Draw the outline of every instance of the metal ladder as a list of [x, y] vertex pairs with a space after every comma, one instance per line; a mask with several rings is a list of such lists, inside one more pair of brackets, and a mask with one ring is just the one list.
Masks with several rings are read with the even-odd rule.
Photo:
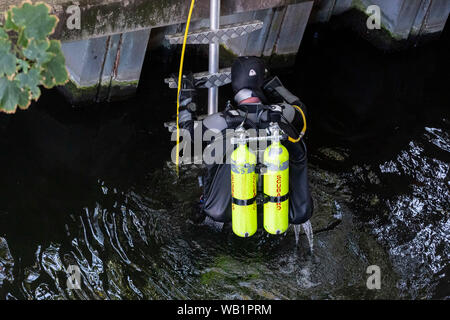
[[[194, 74], [194, 79], [203, 83], [198, 88], [208, 88], [208, 115], [218, 112], [218, 87], [225, 85], [231, 82], [231, 68], [219, 69], [219, 44], [247, 34], [262, 28], [264, 22], [257, 20], [246, 22], [220, 26], [219, 22], [220, 18], [220, 0], [210, 0], [210, 27], [197, 30], [188, 33], [187, 44], [209, 44], [209, 71]], [[184, 35], [183, 32], [171, 35], [165, 35], [170, 44], [182, 44]], [[177, 88], [177, 82], [172, 78], [168, 78], [164, 81], [172, 88]]]

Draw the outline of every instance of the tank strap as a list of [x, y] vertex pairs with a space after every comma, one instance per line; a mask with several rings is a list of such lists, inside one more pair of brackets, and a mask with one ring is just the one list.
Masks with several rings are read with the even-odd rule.
[[246, 206], [250, 205], [254, 203], [256, 199], [256, 196], [250, 199], [245, 200], [239, 199], [232, 197], [232, 203], [241, 206]]
[[280, 203], [285, 201], [289, 199], [289, 192], [285, 194], [285, 195], [277, 197], [270, 196], [266, 194], [264, 194], [264, 203], [270, 202], [275, 203]]

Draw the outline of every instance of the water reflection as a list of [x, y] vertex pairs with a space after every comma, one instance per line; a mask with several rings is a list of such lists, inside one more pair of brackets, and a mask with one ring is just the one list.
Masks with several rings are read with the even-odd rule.
[[[188, 222], [188, 214], [179, 209], [188, 207], [192, 199], [187, 199], [178, 189], [180, 185], [167, 182], [164, 177], [169, 176], [170, 166], [166, 166], [158, 176], [163, 180], [155, 181], [163, 187], [162, 192], [170, 194], [172, 206], [152, 200], [156, 196], [151, 186], [121, 192], [101, 181], [97, 185], [104, 198], [93, 206], [83, 208], [80, 213], [66, 216], [58, 231], [64, 230], [64, 235], [60, 241], [37, 247], [34, 255], [36, 260], [13, 278], [9, 279], [13, 285], [2, 288], [3, 294], [10, 294], [17, 298], [48, 299], [151, 299], [174, 298], [250, 298], [254, 299], [348, 297], [353, 294], [345, 291], [360, 290], [365, 286], [364, 273], [367, 257], [361, 246], [370, 246], [374, 258], [384, 264], [387, 258], [380, 246], [372, 239], [358, 232], [350, 232], [354, 227], [350, 212], [342, 209], [344, 222], [337, 227], [315, 235], [315, 250], [312, 256], [309, 247], [308, 238], [302, 234], [297, 247], [295, 234], [292, 229], [281, 237], [267, 236], [261, 228], [256, 236], [250, 239], [238, 239], [228, 230], [219, 233], [206, 227], [198, 226]], [[83, 284], [81, 290], [69, 290], [66, 286], [66, 271], [69, 265], [79, 265]], [[186, 170], [183, 188], [196, 189], [196, 170]], [[316, 227], [320, 231], [320, 221], [326, 221], [331, 211], [318, 209]], [[325, 172], [321, 184], [327, 184], [332, 190], [335, 185]]]

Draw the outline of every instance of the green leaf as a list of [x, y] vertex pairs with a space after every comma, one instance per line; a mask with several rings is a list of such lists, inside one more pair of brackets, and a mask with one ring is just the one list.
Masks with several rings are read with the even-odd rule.
[[15, 7], [12, 8], [12, 20], [19, 28], [23, 28], [24, 34], [27, 39], [45, 40], [48, 35], [53, 33], [58, 20], [56, 16], [52, 15], [49, 15], [49, 6], [43, 3], [41, 3], [34, 5], [30, 3], [26, 2], [19, 8]]
[[[33, 4], [27, 0], [19, 7], [14, 7], [6, 12], [4, 26], [0, 26], [0, 112], [14, 113], [19, 106], [22, 110], [28, 108], [32, 100], [37, 100], [41, 94], [40, 85], [47, 87], [64, 84], [69, 77], [65, 66], [65, 59], [62, 53], [60, 41], [47, 39], [53, 32], [59, 19], [54, 15], [49, 15], [50, 7], [44, 3]], [[14, 45], [9, 38], [8, 31], [15, 31], [17, 38]]]
[[39, 97], [41, 92], [39, 88], [40, 80], [40, 72], [36, 67], [32, 67], [27, 73], [21, 73], [16, 76], [16, 79], [19, 83], [20, 87], [24, 90], [29, 90], [31, 95], [31, 99], [37, 100]]
[[15, 31], [19, 31], [19, 27], [12, 21], [12, 11], [7, 11], [5, 14], [5, 23], [4, 28], [8, 31], [14, 30]]
[[51, 59], [54, 55], [53, 53], [46, 51], [48, 50], [50, 45], [50, 41], [46, 40], [32, 40], [27, 47], [23, 49], [23, 53], [26, 58], [37, 61], [39, 64], [43, 64], [51, 60]]
[[4, 77], [0, 79], [0, 111], [8, 113], [13, 113], [16, 111], [18, 104], [22, 108], [27, 108], [29, 104], [29, 93], [20, 89], [19, 82], [16, 80], [10, 80]]
[[8, 35], [4, 29], [0, 26], [0, 39], [7, 39], [9, 38]]
[[50, 61], [42, 65], [43, 69], [41, 73], [42, 77], [43, 77], [42, 82], [46, 88], [50, 88], [56, 85], [62, 85], [66, 83], [68, 79], [68, 74], [65, 65], [65, 59], [63, 54], [62, 54], [60, 41], [55, 40], [50, 40], [50, 46], [48, 51], [54, 54], [54, 55]]
[[27, 47], [29, 42], [29, 39], [26, 38], [22, 29], [19, 33], [17, 41], [17, 45], [20, 47]]
[[30, 92], [28, 89], [24, 90], [22, 89], [21, 93], [19, 94], [18, 105], [20, 108], [20, 109], [24, 110], [28, 108], [31, 103], [30, 96]]
[[17, 59], [17, 64], [16, 71], [21, 71], [27, 73], [30, 67], [29, 63], [26, 61], [21, 59]]
[[0, 39], [0, 77], [4, 75], [10, 76], [16, 72], [16, 61], [17, 59], [15, 55], [11, 53], [11, 44], [10, 40]]

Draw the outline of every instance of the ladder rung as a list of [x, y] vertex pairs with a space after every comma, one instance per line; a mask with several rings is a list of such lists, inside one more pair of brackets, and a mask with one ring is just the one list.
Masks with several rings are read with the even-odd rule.
[[[194, 73], [194, 78], [196, 87], [201, 88], [208, 88], [222, 86], [231, 83], [231, 68], [223, 68], [225, 69], [220, 69], [218, 73], [211, 74], [208, 72]], [[177, 81], [173, 78], [167, 78], [163, 81], [169, 85], [169, 88], [177, 88]]]
[[[242, 36], [262, 28], [263, 26], [263, 22], [258, 20], [253, 21], [226, 25], [222, 25], [218, 30], [213, 31], [208, 28], [204, 28], [193, 31], [188, 34], [186, 43], [190, 44], [206, 44], [229, 41], [228, 40]], [[166, 39], [168, 40], [170, 44], [182, 44], [184, 37], [184, 33], [179, 33], [171, 35], [166, 35]]]

